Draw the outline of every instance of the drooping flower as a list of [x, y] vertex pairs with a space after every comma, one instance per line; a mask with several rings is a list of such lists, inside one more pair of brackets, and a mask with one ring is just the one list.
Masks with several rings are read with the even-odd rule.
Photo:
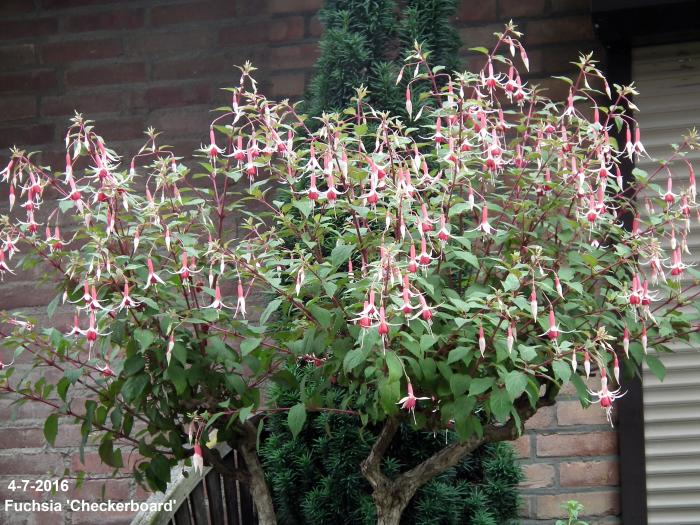
[[14, 272], [10, 269], [5, 260], [5, 254], [4, 250], [0, 249], [0, 279], [4, 279], [4, 275], [6, 272], [14, 275]]
[[220, 311], [222, 307], [223, 308], [232, 309], [232, 307], [227, 305], [222, 301], [222, 297], [219, 284], [217, 283], [215, 287], [215, 297], [213, 301], [210, 305], [202, 307], [205, 308], [213, 308]]
[[239, 278], [237, 288], [237, 301], [236, 308], [234, 314], [235, 318], [239, 312], [244, 319], [246, 315], [246, 306], [245, 295], [242, 283]]
[[304, 265], [302, 261], [297, 274], [295, 285], [295, 292], [296, 296], [299, 296], [302, 287], [305, 279]]
[[112, 378], [117, 376], [111, 368], [108, 362], [106, 362], [104, 366], [105, 367], [98, 367], [96, 368], [100, 371], [100, 375], [105, 378]]
[[169, 337], [168, 343], [166, 351], [166, 361], [169, 366], [170, 363], [173, 349], [174, 349], [175, 344], [174, 333], [171, 333]]
[[591, 402], [598, 402], [605, 411], [607, 420], [612, 425], [612, 406], [615, 400], [624, 396], [627, 392], [621, 393], [621, 387], [614, 390], [609, 390], [607, 377], [605, 368], [600, 368], [601, 378], [601, 390], [595, 391], [588, 389], [588, 394], [593, 398]]
[[630, 294], [629, 295], [629, 304], [632, 306], [638, 306], [641, 302], [642, 288], [641, 288], [638, 275], [635, 274], [632, 281]]
[[194, 443], [194, 453], [192, 459], [192, 463], [195, 473], [203, 474], [203, 470], [204, 466], [202, 451], [200, 443]]
[[411, 244], [409, 252], [409, 260], [407, 268], [410, 273], [416, 273], [418, 269], [418, 265], [416, 259], [416, 252], [415, 245]]
[[94, 312], [91, 312], [89, 319], [89, 326], [87, 330], [82, 331], [82, 335], [84, 335], [88, 343], [89, 351], [88, 358], [90, 358], [91, 352], [95, 342], [99, 336], [106, 336], [111, 334], [111, 332], [103, 333], [98, 332], [96, 325], [96, 320]]
[[549, 328], [546, 334], [552, 342], [553, 340], [555, 343], [560, 333], [560, 329], [556, 323], [554, 310], [550, 306], [549, 317]]
[[480, 352], [482, 357], [484, 357], [485, 353], [486, 346], [486, 342], [484, 334], [483, 326], [484, 325], [480, 324], [479, 329], [478, 344]]
[[128, 309], [133, 308], [138, 306], [142, 303], [135, 300], [130, 296], [129, 291], [129, 286], [128, 281], [125, 281], [123, 293], [123, 297], [121, 301], [117, 307], [117, 310], [120, 311], [125, 308]]
[[427, 400], [431, 398], [427, 397], [415, 397], [412, 385], [409, 381], [407, 388], [408, 393], [407, 396], [399, 400], [397, 404], [401, 405], [401, 409], [406, 410], [413, 415], [414, 421], [415, 423], [415, 410], [418, 400]]
[[147, 261], [148, 275], [146, 281], [146, 285], [144, 286], [144, 290], [149, 288], [152, 285], [160, 284], [164, 284], [164, 282], [155, 272], [152, 260], [149, 258]]
[[445, 215], [441, 213], [440, 220], [440, 229], [438, 233], [438, 238], [444, 248], [445, 245], [450, 238], [450, 234], [446, 227], [446, 222]]
[[70, 332], [69, 332], [64, 335], [69, 336], [81, 335], [82, 331], [79, 326], [79, 321], [78, 316], [76, 313], [74, 316], [73, 322], [73, 326]]
[[216, 142], [214, 129], [210, 127], [210, 144], [208, 148], [207, 153], [210, 158], [214, 159], [224, 151], [217, 146]]
[[421, 252], [419, 255], [418, 263], [424, 270], [428, 268], [433, 258], [431, 254], [427, 249], [427, 243], [425, 237], [421, 237]]
[[509, 324], [507, 330], [506, 346], [507, 346], [508, 353], [511, 354], [513, 349], [514, 339], [512, 324]]
[[[102, 305], [97, 298], [97, 293], [95, 285], [91, 285], [90, 294], [85, 308], [93, 311], [98, 310], [110, 310]], [[87, 286], [87, 281], [84, 285]]]
[[555, 274], [554, 278], [555, 282], [555, 288], [559, 297], [563, 299], [564, 298], [563, 293], [562, 286], [559, 277]]
[[411, 304], [411, 300], [412, 292], [410, 291], [409, 280], [408, 275], [404, 275], [404, 279], [402, 292], [401, 299], [402, 297], [401, 311], [406, 315], [410, 314], [416, 307]]
[[673, 180], [670, 174], [667, 179], [667, 191], [661, 196], [666, 203], [668, 207], [672, 206], [675, 202], [677, 195], [673, 191]]
[[407, 114], [409, 115], [409, 119], [412, 115], [412, 102], [411, 97], [410, 86], [406, 86], [405, 97], [405, 101]]
[[482, 206], [481, 219], [479, 225], [475, 229], [470, 231], [480, 230], [484, 235], [491, 235], [494, 228], [490, 224], [488, 220], [488, 208], [485, 201]]
[[423, 294], [419, 294], [420, 309], [419, 316], [430, 325], [432, 321], [433, 315], [433, 311], [436, 307], [429, 307], [427, 303]]

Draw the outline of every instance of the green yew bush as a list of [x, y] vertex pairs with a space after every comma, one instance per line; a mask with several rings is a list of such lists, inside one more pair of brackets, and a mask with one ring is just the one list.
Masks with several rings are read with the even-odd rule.
[[[320, 413], [310, 416], [303, 430], [294, 438], [283, 414], [272, 415], [266, 428], [267, 434], [260, 448], [260, 455], [273, 496], [279, 523], [289, 525], [324, 525], [330, 523], [360, 525], [376, 524], [376, 510], [371, 498], [371, 487], [362, 475], [360, 464], [366, 458], [379, 430], [376, 426], [359, 427], [352, 416], [334, 413]], [[413, 525], [471, 524], [476, 525], [505, 524], [517, 519], [519, 502], [517, 486], [522, 479], [522, 471], [516, 463], [512, 449], [507, 443], [496, 443], [483, 446], [420, 488], [405, 511], [402, 523]], [[390, 477], [417, 465], [457, 438], [451, 430], [433, 433], [414, 431], [409, 424], [403, 424], [384, 460], [383, 469]], [[300, 401], [298, 393], [275, 385], [268, 394], [272, 406], [292, 406]], [[336, 402], [340, 403], [345, 392], [335, 386]]]

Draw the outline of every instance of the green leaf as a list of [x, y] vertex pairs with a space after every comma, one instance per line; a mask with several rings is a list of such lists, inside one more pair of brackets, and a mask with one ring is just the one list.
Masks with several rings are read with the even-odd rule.
[[58, 414], [50, 414], [47, 418], [44, 424], [43, 430], [46, 441], [52, 446], [54, 446], [57, 435], [58, 427]]
[[263, 339], [261, 338], [250, 338], [250, 337], [243, 340], [240, 345], [240, 349], [243, 356], [247, 355], [260, 346]]
[[312, 313], [313, 317], [317, 320], [322, 328], [330, 328], [332, 325], [332, 315], [330, 311], [320, 306], [314, 304], [308, 306], [308, 310]]
[[338, 243], [331, 252], [331, 264], [335, 267], [339, 266], [349, 259], [350, 256], [355, 246]]
[[450, 388], [454, 396], [457, 397], [462, 395], [468, 390], [471, 379], [469, 376], [465, 375], [457, 374], [453, 374], [450, 380]]
[[384, 379], [379, 381], [378, 386], [379, 399], [382, 407], [387, 414], [395, 414], [398, 410], [397, 401], [401, 398], [400, 385], [400, 381], [389, 381]]
[[166, 457], [160, 454], [158, 454], [152, 459], [147, 468], [148, 477], [149, 481], [153, 483], [154, 487], [161, 491], [165, 491], [167, 484], [170, 480], [170, 474], [171, 466]]
[[587, 387], [580, 375], [574, 374], [571, 378], [571, 382], [574, 386], [576, 388], [577, 394], [584, 407], [589, 406], [590, 402], [590, 397], [588, 393]]
[[521, 372], [515, 370], [508, 373], [505, 377], [505, 383], [506, 389], [510, 397], [511, 402], [520, 397], [527, 387], [528, 383], [528, 376]]
[[453, 252], [456, 257], [466, 262], [475, 268], [479, 270], [479, 265], [477, 257], [473, 254], [469, 252], [458, 250]]
[[295, 439], [303, 427], [306, 419], [306, 411], [305, 407], [303, 403], [299, 403], [292, 407], [289, 411], [287, 420], [291, 432]]
[[507, 391], [499, 388], [493, 391], [489, 400], [489, 405], [492, 413], [499, 422], [503, 423], [507, 421], [512, 407], [512, 402]]
[[571, 85], [573, 85], [573, 83], [572, 79], [569, 78], [564, 76], [553, 76], [552, 78], [560, 80], [565, 82]]
[[151, 344], [155, 339], [155, 333], [148, 330], [140, 329], [136, 329], [134, 332], [134, 338], [138, 341], [140, 345], [142, 350], [146, 350]]
[[494, 379], [491, 377], [484, 377], [482, 378], [477, 378], [472, 380], [470, 385], [469, 392], [469, 396], [476, 396], [488, 390], [493, 384]]
[[119, 468], [123, 466], [123, 463], [120, 450], [114, 450], [113, 445], [113, 441], [111, 435], [107, 434], [103, 439], [99, 447], [98, 451], [101, 461], [107, 465], [115, 468]]
[[136, 355], [129, 358], [124, 362], [123, 370], [124, 376], [129, 376], [134, 375], [144, 369], [145, 365], [145, 360], [140, 355]]
[[572, 372], [571, 366], [566, 361], [562, 360], [555, 360], [552, 364], [553, 371], [556, 378], [560, 380], [562, 383], [566, 383], [570, 380]]
[[397, 380], [402, 376], [403, 369], [402, 364], [399, 358], [394, 351], [387, 351], [386, 356], [386, 361], [388, 369], [390, 381]]
[[71, 383], [69, 379], [63, 376], [57, 383], [57, 393], [62, 400], [66, 402], [66, 397], [69, 386], [70, 387]]
[[432, 334], [423, 334], [420, 339], [420, 348], [423, 352], [429, 349], [434, 345], [437, 340], [436, 336]]
[[53, 316], [60, 300], [63, 294], [59, 294], [51, 301], [47, 307], [47, 313], [50, 320]]
[[509, 273], [504, 282], [503, 287], [505, 291], [514, 291], [520, 288], [520, 280], [513, 273]]
[[536, 347], [528, 346], [520, 344], [518, 347], [518, 352], [521, 359], [526, 362], [530, 362], [537, 357]]
[[168, 377], [172, 382], [175, 387], [177, 394], [180, 395], [186, 390], [187, 386], [187, 377], [184, 369], [173, 361], [169, 367], [166, 372]]
[[308, 218], [312, 210], [313, 205], [312, 201], [308, 199], [302, 200], [296, 200], [292, 203], [294, 207], [298, 209], [302, 214], [306, 218]]
[[281, 305], [282, 301], [281, 299], [277, 299], [268, 303], [265, 309], [262, 313], [259, 321], [260, 325], [264, 325], [272, 314], [276, 311], [279, 306]]
[[657, 358], [653, 356], [647, 356], [646, 359], [647, 364], [652, 373], [661, 381], [663, 381], [665, 377], [666, 371], [665, 367], [661, 361]]
[[452, 350], [451, 350], [448, 356], [447, 363], [450, 364], [461, 360], [465, 358], [472, 351], [466, 347], [458, 347]]
[[239, 414], [239, 418], [242, 423], [243, 423], [247, 420], [251, 413], [254, 407], [254, 405], [249, 405], [251, 406], [244, 407], [240, 409]]
[[145, 374], [133, 376], [127, 379], [122, 388], [122, 394], [126, 402], [132, 402], [140, 396], [144, 394], [144, 390], [149, 382], [150, 380], [149, 376]]
[[366, 356], [363, 349], [353, 349], [347, 353], [343, 361], [343, 367], [346, 372], [350, 372], [366, 360]]

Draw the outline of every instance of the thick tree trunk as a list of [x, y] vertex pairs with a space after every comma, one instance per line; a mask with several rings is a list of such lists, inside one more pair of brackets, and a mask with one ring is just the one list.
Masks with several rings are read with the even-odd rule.
[[401, 492], [397, 494], [397, 487], [392, 484], [390, 490], [393, 492], [385, 491], [374, 491], [373, 496], [377, 513], [377, 525], [399, 525], [402, 515], [412, 496], [412, 494]]
[[267, 485], [262, 468], [258, 459], [257, 453], [255, 449], [251, 450], [249, 446], [243, 445], [239, 449], [245, 463], [248, 472], [250, 476], [249, 481], [249, 487], [257, 512], [259, 525], [276, 525], [276, 518], [271, 494]]
[[377, 525], [399, 525], [402, 515], [403, 509], [396, 506], [388, 507], [377, 506]]
[[259, 525], [277, 525], [276, 517], [271, 493], [265, 479], [264, 472], [258, 456], [256, 444], [256, 430], [249, 422], [244, 425], [246, 435], [242, 443], [238, 448], [245, 463], [246, 469], [250, 476], [249, 487], [258, 515], [258, 521]]
[[[377, 512], [377, 525], [399, 525], [403, 511], [419, 488], [431, 479], [457, 464], [460, 460], [484, 443], [512, 440], [519, 436], [519, 429], [515, 419], [511, 419], [504, 425], [486, 425], [482, 437], [473, 437], [463, 442], [452, 443], [418, 465], [393, 479], [389, 479], [381, 470], [381, 462], [399, 427], [399, 419], [389, 417], [368, 455], [361, 465], [363, 474], [373, 489], [373, 498]], [[515, 406], [522, 424], [534, 414], [539, 407], [553, 405], [559, 387], [551, 382], [546, 392], [533, 407], [525, 394], [515, 402]]]

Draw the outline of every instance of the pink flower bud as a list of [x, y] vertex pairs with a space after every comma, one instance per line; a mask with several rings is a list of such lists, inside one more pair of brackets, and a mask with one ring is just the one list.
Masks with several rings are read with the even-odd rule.
[[563, 299], [563, 292], [561, 283], [558, 277], [559, 276], [555, 274], [555, 287], [558, 295]]
[[389, 327], [386, 321], [385, 310], [383, 304], [380, 308], [379, 313], [380, 321], [379, 325], [378, 330], [380, 336], [387, 336], [389, 332]]
[[509, 325], [507, 329], [507, 336], [506, 340], [508, 353], [511, 354], [512, 352], [514, 341], [512, 326], [513, 325]]
[[486, 347], [486, 343], [484, 334], [483, 325], [480, 325], [479, 330], [479, 336], [478, 343], [480, 351], [482, 357], [484, 357]]
[[550, 340], [555, 341], [558, 337], [560, 332], [556, 324], [554, 311], [550, 306], [549, 317], [549, 329], [547, 333]]

